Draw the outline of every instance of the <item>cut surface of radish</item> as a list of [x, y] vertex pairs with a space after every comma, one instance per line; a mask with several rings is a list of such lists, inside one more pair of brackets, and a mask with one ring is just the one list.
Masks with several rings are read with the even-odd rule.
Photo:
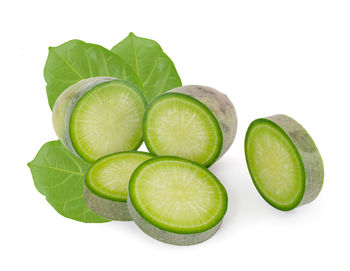
[[116, 152], [135, 150], [142, 144], [142, 120], [146, 105], [145, 97], [137, 87], [128, 81], [105, 77], [98, 77], [83, 80], [70, 87], [60, 95], [55, 104], [53, 111], [53, 121], [56, 132], [62, 142], [73, 152], [87, 161], [92, 162], [103, 156]]
[[166, 93], [155, 99], [146, 112], [144, 119], [144, 127], [145, 143], [152, 154], [165, 156], [168, 155], [182, 157], [196, 162], [206, 166], [211, 165], [219, 156], [222, 146], [223, 141], [221, 129], [215, 117], [209, 109], [203, 104], [197, 100], [187, 95], [179, 93]]
[[323, 181], [323, 166], [321, 157], [314, 143], [309, 135], [303, 127], [290, 117], [283, 115], [276, 115], [266, 118], [257, 119], [251, 123], [246, 134], [245, 143], [245, 152], [247, 165], [254, 184], [259, 192], [266, 201], [277, 209], [284, 210], [290, 210], [298, 206], [309, 202], [316, 198], [322, 187]]
[[128, 203], [131, 216], [142, 230], [151, 236], [161, 241], [172, 244], [181, 245], [188, 245], [201, 242], [211, 237], [218, 229], [226, 211], [227, 207], [227, 194], [225, 188], [211, 172], [204, 167], [194, 162], [175, 157], [156, 157], [141, 164], [134, 172], [130, 180], [129, 187]]
[[170, 90], [154, 99], [145, 112], [143, 123], [143, 132], [145, 144], [150, 152], [159, 156], [177, 156], [194, 161], [204, 166], [208, 167], [225, 154], [232, 144], [236, 135], [237, 125], [237, 117], [235, 109], [229, 98], [224, 94], [213, 88], [199, 85], [187, 85]]
[[131, 176], [136, 167], [154, 156], [148, 153], [130, 151], [132, 152], [122, 152], [109, 155], [98, 159], [89, 169], [85, 177], [85, 200], [88, 207], [101, 216], [109, 219], [118, 220], [131, 220], [126, 202], [127, 198], [128, 184]]

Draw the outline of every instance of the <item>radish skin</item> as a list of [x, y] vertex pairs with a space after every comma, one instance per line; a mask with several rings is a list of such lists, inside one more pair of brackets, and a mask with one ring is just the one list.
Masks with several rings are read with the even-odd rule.
[[293, 119], [285, 115], [280, 114], [254, 120], [250, 125], [247, 131], [245, 139], [245, 152], [248, 169], [254, 184], [261, 196], [271, 205], [280, 210], [287, 211], [311, 202], [316, 199], [322, 188], [324, 176], [324, 169], [321, 156], [314, 142], [303, 126]]
[[185, 94], [190, 96], [198, 100], [208, 107], [213, 114], [216, 118], [219, 124], [222, 131], [223, 137], [223, 143], [219, 158], [225, 154], [232, 144], [235, 138], [237, 130], [237, 116], [236, 111], [233, 105], [228, 96], [217, 90], [213, 88], [205, 86], [195, 85], [188, 85], [173, 89], [167, 92], [175, 92]]
[[132, 220], [132, 219], [128, 210], [127, 202], [115, 201], [101, 197], [97, 195], [88, 188], [84, 182], [84, 195], [85, 201], [88, 207], [93, 211], [106, 219], [124, 221], [128, 221]]
[[142, 231], [154, 238], [165, 243], [176, 245], [192, 245], [205, 241], [214, 235], [220, 227], [227, 209], [228, 200], [226, 190], [219, 180], [205, 167], [197, 163], [182, 158], [170, 156], [162, 156], [153, 158], [143, 163], [135, 169], [130, 179], [128, 191], [127, 202], [131, 217]]
[[315, 199], [321, 191], [323, 184], [324, 175], [324, 171], [322, 159], [320, 154], [314, 142], [311, 137], [304, 128], [297, 122], [293, 119], [285, 115], [279, 114], [267, 118], [275, 123], [283, 129], [286, 134], [290, 137], [297, 148], [303, 162], [305, 171], [306, 178], [305, 187], [305, 191], [302, 199], [298, 206], [300, 206], [309, 203]]
[[112, 220], [118, 220], [125, 221], [132, 220], [128, 210], [127, 199], [127, 189], [130, 178], [133, 172], [140, 164], [149, 159], [153, 158], [153, 155], [143, 152], [127, 151], [108, 155], [97, 160], [89, 169], [84, 178], [84, 196], [87, 206], [96, 213], [102, 217]]
[[209, 230], [203, 232], [190, 234], [185, 234], [175, 233], [163, 230], [153, 225], [143, 218], [135, 209], [130, 200], [129, 195], [127, 202], [130, 214], [135, 223], [137, 224], [140, 229], [150, 236], [158, 240], [159, 241], [174, 245], [185, 246], [197, 244], [205, 241], [212, 237], [216, 233], [220, 227], [222, 223], [222, 221]]
[[54, 106], [52, 119], [55, 131], [62, 143], [72, 152], [86, 161], [93, 162], [99, 158], [112, 153], [126, 151], [132, 151], [137, 150], [142, 143], [142, 119], [147, 104], [144, 96], [140, 90], [133, 84], [127, 81], [109, 77], [92, 77], [94, 78], [84, 79], [66, 89], [58, 98]]
[[69, 133], [69, 125], [70, 117], [75, 106], [81, 97], [89, 90], [93, 87], [103, 82], [114, 80], [116, 78], [108, 77], [94, 77], [92, 78], [84, 79], [67, 88], [58, 98], [55, 103], [53, 109], [52, 119], [55, 132], [58, 137], [63, 144], [71, 151], [78, 156], [72, 144], [71, 139]]

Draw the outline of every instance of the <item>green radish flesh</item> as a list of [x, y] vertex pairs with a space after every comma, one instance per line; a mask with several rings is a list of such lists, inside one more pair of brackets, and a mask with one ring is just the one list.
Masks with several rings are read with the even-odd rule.
[[151, 103], [146, 111], [143, 123], [143, 130], [145, 143], [149, 151], [155, 155], [172, 156], [176, 156], [191, 160], [208, 167], [226, 152], [233, 142], [236, 133], [237, 119], [234, 107], [227, 96], [212, 88], [193, 85], [177, 88], [159, 96]]
[[106, 156], [97, 160], [89, 169], [85, 177], [85, 202], [89, 208], [99, 215], [105, 218], [115, 220], [131, 220], [126, 202], [127, 200], [127, 196], [128, 184], [131, 176], [136, 167], [145, 161], [152, 158], [154, 155], [142, 152], [121, 152]]
[[254, 184], [259, 192], [266, 201], [277, 209], [288, 211], [298, 206], [309, 202], [316, 198], [322, 187], [323, 179], [323, 166], [321, 157], [313, 141], [304, 128], [294, 120], [284, 115], [276, 115], [274, 116], [255, 120], [249, 127], [246, 135], [245, 144], [245, 151], [248, 168]]
[[151, 152], [157, 155], [168, 155], [177, 156], [192, 160], [204, 165], [209, 165], [216, 160], [221, 150], [222, 144], [222, 134], [218, 122], [210, 111], [203, 105], [196, 100], [183, 94], [172, 93], [168, 93], [163, 95], [152, 104], [145, 116], [145, 122], [144, 126], [145, 136], [145, 141], [148, 148]]
[[53, 121], [56, 132], [62, 142], [73, 152], [87, 161], [92, 162], [103, 156], [116, 152], [135, 150], [142, 144], [142, 120], [146, 105], [146, 101], [140, 90], [133, 84], [124, 80], [102, 77], [97, 77], [83, 80], [77, 83], [66, 90], [60, 95], [55, 104], [53, 111]]
[[218, 122], [221, 129], [222, 134], [223, 142], [219, 158], [224, 155], [231, 146], [234, 140], [236, 134], [237, 128], [237, 115], [234, 107], [228, 96], [221, 92], [213, 88], [205, 86], [197, 85], [188, 85], [176, 88], [167, 92], [174, 93], [181, 93], [194, 98], [199, 101], [207, 107], [213, 114]]
[[204, 167], [194, 162], [175, 157], [158, 157], [149, 160], [141, 164], [134, 172], [130, 180], [129, 187], [128, 203], [131, 216], [138, 226], [146, 233], [154, 238], [167, 243], [178, 245], [189, 245], [198, 243], [207, 240], [218, 230], [227, 208], [227, 194], [225, 188], [211, 172]]

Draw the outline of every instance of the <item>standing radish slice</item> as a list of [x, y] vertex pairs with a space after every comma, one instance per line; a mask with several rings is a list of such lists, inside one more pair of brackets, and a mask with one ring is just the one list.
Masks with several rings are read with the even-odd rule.
[[131, 151], [132, 152], [122, 152], [109, 155], [99, 159], [91, 166], [85, 176], [84, 196], [87, 206], [97, 214], [107, 219], [116, 220], [131, 220], [127, 205], [127, 191], [130, 178], [135, 168], [145, 161], [150, 159], [154, 156], [148, 153]]
[[146, 102], [145, 98], [139, 89], [130, 82], [109, 77], [95, 77], [86, 79], [80, 81], [66, 89], [59, 97], [56, 102], [53, 109], [53, 122], [56, 133], [63, 144], [67, 147], [74, 153], [87, 161], [92, 162], [103, 156], [116, 152], [136, 150], [142, 144], [142, 119], [146, 106]]
[[258, 119], [252, 122], [247, 131], [245, 139], [245, 150], [246, 160], [250, 174], [254, 184], [261, 195], [269, 204], [278, 209], [286, 211], [293, 209], [298, 206], [308, 203], [314, 200], [322, 189], [324, 174], [322, 159], [318, 150], [312, 139], [305, 129], [297, 122], [288, 116], [282, 115], [275, 115], [270, 117]]
[[141, 164], [134, 172], [130, 180], [129, 185], [128, 203], [130, 214], [137, 225], [146, 233], [152, 237], [163, 242], [178, 245], [190, 245], [202, 242], [210, 238], [218, 230], [227, 209], [227, 194], [225, 189], [216, 177], [206, 168], [194, 162], [175, 157], [156, 157]]
[[177, 156], [194, 161], [204, 166], [208, 167], [212, 164], [227, 151], [232, 144], [235, 137], [237, 126], [237, 119], [235, 110], [233, 105], [227, 96], [213, 88], [193, 85], [176, 88], [155, 98], [146, 111], [143, 124], [144, 139], [147, 147], [150, 152], [156, 155], [162, 155]]

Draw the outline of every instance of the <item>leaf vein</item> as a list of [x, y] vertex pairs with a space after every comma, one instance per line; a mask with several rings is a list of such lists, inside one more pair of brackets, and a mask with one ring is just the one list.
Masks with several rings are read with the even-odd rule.
[[104, 60], [105, 71], [106, 69], [106, 75], [109, 76], [110, 76], [110, 72], [108, 67], [106, 57], [103, 53], [102, 51], [101, 51], [103, 62]]
[[77, 175], [82, 176], [84, 176], [84, 174], [80, 172], [79, 173], [74, 171], [69, 170], [61, 168], [59, 168], [51, 166], [43, 165], [32, 163], [31, 166], [35, 166], [37, 167], [50, 169], [63, 172]]
[[88, 55], [86, 50], [84, 50], [87, 60], [88, 64], [89, 71], [90, 77], [93, 77], [92, 72], [91, 64], [90, 59]]
[[70, 151], [66, 149], [64, 149], [65, 152], [69, 158], [78, 168], [80, 173], [84, 173], [84, 171], [80, 164], [76, 161], [75, 161], [71, 155]]
[[164, 80], [160, 88], [160, 90], [159, 90], [157, 95], [163, 92], [164, 89], [167, 81], [169, 77], [171, 68], [169, 65], [168, 70], [166, 76], [165, 75]]
[[139, 77], [141, 78], [140, 75], [139, 67], [138, 58], [135, 45], [134, 39], [133, 37], [131, 38], [133, 49], [133, 51], [135, 59], [136, 72]]
[[159, 61], [159, 57], [158, 56], [151, 70], [143, 84], [146, 85], [150, 79], [152, 75], [153, 74], [156, 67]]
[[52, 50], [53, 54], [55, 54], [59, 58], [74, 72], [82, 79], [84, 78], [79, 71], [74, 68], [71, 63], [70, 63], [64, 58], [62, 56], [55, 52], [55, 50]]

